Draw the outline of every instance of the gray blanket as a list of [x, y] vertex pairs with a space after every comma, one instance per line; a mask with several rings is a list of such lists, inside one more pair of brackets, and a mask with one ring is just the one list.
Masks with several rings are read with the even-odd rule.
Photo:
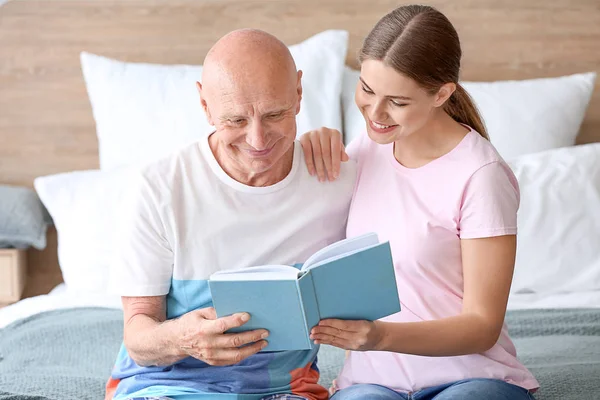
[[[0, 400], [97, 400], [103, 398], [104, 385], [109, 374], [122, 338], [122, 316], [120, 311], [100, 308], [81, 308], [42, 313], [17, 322], [0, 331]], [[528, 310], [509, 312], [507, 316], [510, 332], [516, 344], [520, 358], [539, 380], [542, 387], [536, 396], [538, 400], [560, 399], [565, 400], [600, 400], [600, 310]], [[343, 351], [323, 346], [319, 354], [319, 366], [321, 370], [321, 382], [327, 386], [339, 369], [343, 360]]]

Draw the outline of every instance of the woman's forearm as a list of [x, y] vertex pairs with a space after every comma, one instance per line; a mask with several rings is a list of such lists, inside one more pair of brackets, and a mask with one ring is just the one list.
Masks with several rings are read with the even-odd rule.
[[407, 323], [377, 322], [381, 331], [381, 339], [375, 350], [427, 356], [455, 356], [485, 352], [491, 348], [498, 340], [500, 329], [476, 314], [464, 314], [462, 315], [438, 320]]

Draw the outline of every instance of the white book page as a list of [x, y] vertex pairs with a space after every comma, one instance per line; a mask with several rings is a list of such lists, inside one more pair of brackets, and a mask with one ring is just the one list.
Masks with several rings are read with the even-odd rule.
[[299, 272], [297, 268], [291, 266], [281, 265], [268, 265], [232, 270], [220, 271], [211, 275], [209, 279], [213, 281], [248, 281], [271, 280], [295, 280], [297, 277]]
[[308, 270], [318, 264], [321, 265], [324, 261], [335, 258], [339, 258], [347, 254], [350, 254], [362, 249], [371, 247], [379, 243], [378, 235], [374, 233], [368, 233], [363, 235], [351, 238], [348, 238], [334, 243], [316, 252], [306, 261], [302, 267], [302, 271]]
[[335, 255], [331, 257], [321, 260], [311, 265], [305, 269], [303, 269], [303, 271], [307, 271], [311, 269], [315, 268], [321, 265], [329, 263], [334, 261], [351, 255], [362, 251], [365, 250], [376, 247], [381, 245], [381, 243], [378, 243], [371, 246], [361, 248], [357, 249], [341, 254]]

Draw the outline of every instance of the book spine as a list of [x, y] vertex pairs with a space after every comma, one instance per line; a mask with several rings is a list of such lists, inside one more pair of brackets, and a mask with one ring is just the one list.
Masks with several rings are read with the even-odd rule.
[[314, 347], [314, 343], [310, 339], [310, 332], [312, 328], [318, 324], [320, 320], [320, 316], [314, 285], [312, 279], [312, 274], [309, 272], [300, 277], [297, 282], [302, 308], [306, 330], [306, 338], [310, 347]]

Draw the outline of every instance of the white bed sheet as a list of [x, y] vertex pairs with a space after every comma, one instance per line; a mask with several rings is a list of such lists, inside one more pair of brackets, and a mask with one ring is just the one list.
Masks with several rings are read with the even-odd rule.
[[[120, 297], [112, 295], [103, 295], [71, 292], [62, 283], [48, 294], [25, 299], [14, 304], [0, 309], [0, 329], [13, 322], [41, 312], [76, 307], [105, 307], [122, 309]], [[508, 310], [523, 309], [556, 308], [600, 308], [600, 291], [589, 291], [548, 295], [530, 294], [514, 294], [509, 297]]]
[[121, 308], [121, 304], [120, 297], [112, 295], [106, 295], [82, 293], [73, 293], [66, 289], [63, 285], [58, 285], [50, 294], [46, 295], [37, 296], [25, 299], [13, 304], [0, 309], [0, 329], [15, 321], [41, 312], [53, 310], [77, 307], [98, 307]]
[[508, 310], [521, 309], [540, 309], [557, 308], [561, 309], [568, 308], [600, 308], [600, 291], [582, 291], [580, 292], [575, 292], [551, 294], [539, 294], [535, 293], [529, 294], [513, 294], [509, 297]]

